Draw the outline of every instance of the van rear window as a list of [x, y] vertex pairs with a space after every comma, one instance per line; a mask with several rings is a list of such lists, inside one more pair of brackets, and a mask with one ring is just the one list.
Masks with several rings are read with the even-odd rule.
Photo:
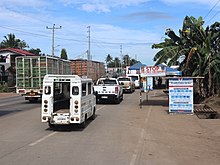
[[73, 86], [72, 89], [72, 95], [78, 95], [79, 94], [79, 90], [78, 86]]
[[49, 86], [45, 86], [45, 91], [44, 89], [45, 93], [45, 94], [50, 95], [51, 93], [51, 87]]
[[107, 79], [102, 81], [104, 82], [102, 83], [107, 84], [117, 84], [116, 80], [111, 80]]

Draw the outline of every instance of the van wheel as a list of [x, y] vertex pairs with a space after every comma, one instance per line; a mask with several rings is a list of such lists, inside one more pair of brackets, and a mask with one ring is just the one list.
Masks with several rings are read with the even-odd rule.
[[81, 123], [81, 127], [84, 128], [86, 127], [86, 123], [87, 115], [85, 115], [85, 120]]
[[91, 120], [94, 120], [96, 117], [96, 109], [94, 107], [93, 114], [91, 117]]
[[81, 127], [84, 128], [86, 127], [86, 120], [81, 123]]
[[50, 123], [49, 121], [48, 124], [48, 125], [50, 129], [54, 129], [55, 127], [55, 125]]

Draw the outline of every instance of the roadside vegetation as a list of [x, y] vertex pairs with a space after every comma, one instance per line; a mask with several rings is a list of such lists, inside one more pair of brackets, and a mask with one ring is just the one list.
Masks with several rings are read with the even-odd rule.
[[[168, 66], [175, 65], [180, 65], [180, 70], [183, 71], [183, 76], [204, 77], [203, 79], [196, 79], [197, 86], [197, 93], [200, 98], [205, 98], [216, 95], [220, 96], [220, 22], [216, 22], [209, 26], [207, 25], [204, 29], [205, 23], [201, 16], [197, 19], [191, 16], [191, 17], [186, 16], [183, 21], [182, 30], [181, 28], [177, 34], [171, 29], [167, 29], [165, 33], [166, 37], [163, 42], [157, 44], [153, 44], [152, 48], [161, 50], [154, 56], [155, 65], [165, 62]], [[182, 57], [182, 61], [178, 60]]]

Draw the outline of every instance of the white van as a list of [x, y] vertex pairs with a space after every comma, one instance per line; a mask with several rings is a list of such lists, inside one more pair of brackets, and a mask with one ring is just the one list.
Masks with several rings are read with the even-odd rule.
[[96, 103], [96, 99], [93, 93], [93, 84], [92, 79], [85, 78], [81, 78], [76, 75], [47, 75], [44, 77], [43, 84], [42, 106], [41, 111], [41, 122], [48, 122], [49, 126], [52, 127], [56, 125], [75, 124], [81, 124], [85, 126], [87, 118], [95, 119]]
[[135, 88], [140, 88], [140, 75], [138, 74], [128, 74], [125, 76], [129, 77], [133, 78], [132, 79], [135, 83]]

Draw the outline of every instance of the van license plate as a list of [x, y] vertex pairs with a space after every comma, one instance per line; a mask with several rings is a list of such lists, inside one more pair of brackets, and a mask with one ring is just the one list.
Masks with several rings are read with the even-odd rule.
[[62, 116], [61, 116], [56, 119], [58, 120], [66, 120], [66, 117]]
[[107, 99], [108, 99], [108, 96], [103, 96], [100, 98]]

